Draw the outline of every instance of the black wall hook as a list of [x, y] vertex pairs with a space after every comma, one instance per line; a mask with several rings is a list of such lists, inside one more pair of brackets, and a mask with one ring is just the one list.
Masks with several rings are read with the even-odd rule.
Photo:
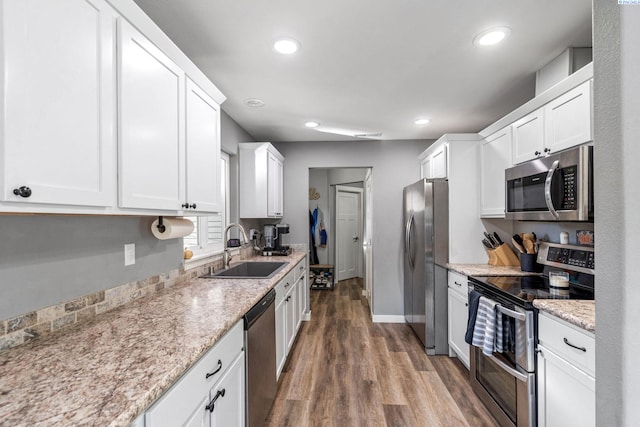
[[158, 219], [157, 229], [158, 229], [160, 233], [164, 233], [166, 229], [166, 228], [163, 223], [163, 216], [159, 216]]

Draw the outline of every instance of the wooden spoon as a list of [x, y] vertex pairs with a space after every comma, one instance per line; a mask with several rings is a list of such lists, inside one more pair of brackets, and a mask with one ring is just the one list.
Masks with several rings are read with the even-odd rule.
[[534, 248], [534, 244], [532, 240], [530, 240], [526, 239], [528, 240], [523, 240], [524, 247], [526, 250], [527, 254], [533, 254], [535, 253]]

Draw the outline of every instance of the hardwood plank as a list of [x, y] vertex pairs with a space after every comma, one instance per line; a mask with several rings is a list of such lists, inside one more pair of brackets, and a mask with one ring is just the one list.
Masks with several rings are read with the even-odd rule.
[[361, 296], [362, 280], [347, 280], [339, 283], [335, 291], [313, 291], [310, 296], [312, 315], [311, 321], [304, 324], [283, 371], [276, 398], [269, 419], [268, 426], [467, 426], [493, 426], [497, 424], [471, 390], [465, 368], [457, 360], [442, 356], [428, 356], [408, 326], [403, 324], [372, 324], [365, 297]]

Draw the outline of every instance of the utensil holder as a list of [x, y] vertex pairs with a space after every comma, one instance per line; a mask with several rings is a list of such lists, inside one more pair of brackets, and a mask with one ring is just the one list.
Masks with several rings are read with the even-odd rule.
[[542, 272], [543, 266], [537, 263], [537, 254], [521, 254], [520, 257], [521, 271], [530, 272]]
[[486, 249], [489, 256], [488, 264], [495, 266], [520, 266], [520, 262], [509, 246], [503, 244], [494, 249]]

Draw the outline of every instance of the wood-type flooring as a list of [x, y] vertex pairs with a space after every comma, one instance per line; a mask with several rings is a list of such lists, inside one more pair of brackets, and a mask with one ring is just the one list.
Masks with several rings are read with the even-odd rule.
[[304, 322], [280, 379], [277, 396], [268, 419], [268, 426], [413, 426], [497, 426], [496, 422], [475, 395], [468, 382], [468, 372], [457, 359], [446, 356], [427, 356], [410, 328], [404, 324], [392, 324], [372, 323], [366, 299], [362, 295], [362, 281], [358, 278], [337, 283], [336, 290], [311, 290], [310, 299], [312, 313], [311, 322]]

